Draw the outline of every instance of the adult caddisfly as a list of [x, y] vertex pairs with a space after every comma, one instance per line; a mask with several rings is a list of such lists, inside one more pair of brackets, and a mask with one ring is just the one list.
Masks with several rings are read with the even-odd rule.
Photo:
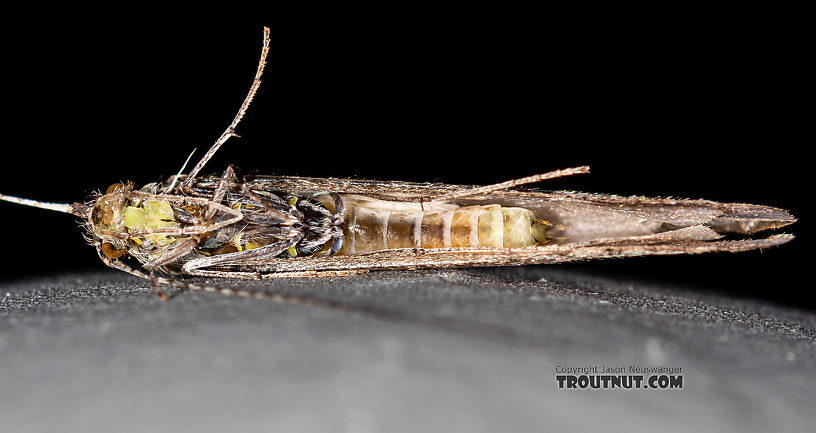
[[[516, 186], [589, 171], [583, 166], [481, 187], [436, 184], [297, 177], [241, 176], [231, 166], [220, 176], [198, 176], [207, 162], [233, 134], [258, 89], [269, 47], [269, 30], [265, 28], [262, 54], [253, 84], [233, 122], [190, 172], [137, 189], [131, 184], [116, 184], [87, 203], [53, 204], [1, 195], [2, 200], [75, 214], [84, 220], [89, 239], [106, 265], [151, 280], [162, 298], [161, 285], [247, 296], [256, 296], [243, 290], [206, 287], [181, 281], [176, 277], [191, 276], [260, 279], [301, 276], [348, 275], [372, 270], [519, 265], [614, 257], [752, 250], [782, 244], [793, 238], [785, 233], [762, 239], [721, 240], [727, 234], [747, 234], [788, 225], [796, 220], [784, 210], [765, 206], [694, 200], [656, 199], [567, 192], [515, 191]], [[295, 302], [296, 298], [280, 295], [262, 295]]]

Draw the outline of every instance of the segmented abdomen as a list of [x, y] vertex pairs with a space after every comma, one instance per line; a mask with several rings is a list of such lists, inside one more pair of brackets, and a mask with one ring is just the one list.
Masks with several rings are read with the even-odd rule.
[[497, 204], [491, 204], [460, 207], [454, 204], [424, 204], [425, 209], [417, 203], [392, 202], [347, 196], [344, 200], [345, 208], [345, 221], [343, 225], [344, 243], [338, 254], [346, 255], [361, 254], [388, 249], [403, 248], [497, 247], [519, 247], [535, 245], [546, 242], [544, 234], [547, 224], [536, 220], [533, 212], [527, 209], [515, 207], [503, 207]]

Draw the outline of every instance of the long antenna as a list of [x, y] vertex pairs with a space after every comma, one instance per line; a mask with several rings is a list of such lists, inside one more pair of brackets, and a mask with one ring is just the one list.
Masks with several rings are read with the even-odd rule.
[[193, 183], [196, 177], [200, 171], [216, 152], [230, 137], [237, 136], [234, 131], [238, 124], [242, 119], [254, 97], [261, 83], [260, 79], [266, 64], [266, 59], [269, 51], [270, 37], [270, 29], [265, 26], [263, 45], [261, 55], [256, 74], [248, 94], [233, 121], [230, 125], [197, 164], [190, 172], [182, 185], [185, 188], [189, 188]]
[[0, 200], [38, 208], [61, 212], [66, 213], [73, 214], [75, 209], [73, 205], [65, 203], [59, 203], [45, 202], [22, 198], [1, 194], [0, 195]]

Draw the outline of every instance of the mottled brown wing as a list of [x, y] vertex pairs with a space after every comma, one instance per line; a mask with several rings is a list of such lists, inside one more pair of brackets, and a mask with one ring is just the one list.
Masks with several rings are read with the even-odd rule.
[[426, 201], [430, 198], [469, 190], [472, 186], [451, 185], [439, 183], [427, 183], [354, 179], [320, 178], [289, 176], [248, 176], [244, 179], [253, 188], [271, 191], [279, 191], [297, 195], [325, 193], [357, 194], [379, 199], [397, 201]]
[[600, 240], [567, 244], [557, 244], [520, 248], [458, 248], [436, 249], [398, 249], [353, 256], [311, 257], [241, 264], [248, 270], [257, 270], [260, 278], [275, 278], [276, 273], [313, 271], [412, 269], [478, 267], [560, 263], [569, 261], [654, 255], [698, 254], [713, 252], [738, 252], [773, 247], [789, 241], [794, 237], [786, 234], [775, 235], [765, 239], [757, 239], [726, 241], [714, 241], [720, 236], [705, 227], [682, 229], [683, 233], [668, 233], [638, 237]]
[[474, 248], [396, 249], [352, 256], [304, 257], [258, 261], [243, 261], [223, 269], [251, 273], [260, 278], [276, 278], [277, 274], [292, 272], [499, 266], [556, 263], [568, 261], [652, 255], [693, 254], [713, 252], [738, 252], [780, 245], [793, 239], [792, 235], [782, 234], [763, 239], [720, 240], [729, 233], [747, 234], [790, 224], [796, 220], [786, 210], [758, 205], [664, 198], [631, 197], [563, 191], [551, 192], [504, 190], [476, 196], [465, 195], [474, 187], [433, 183], [389, 182], [367, 180], [291, 177], [256, 176], [245, 179], [253, 189], [284, 192], [298, 195], [323, 193], [356, 194], [379, 199], [401, 201], [428, 201], [436, 197], [456, 195], [455, 203], [462, 205], [492, 203], [533, 209], [553, 224], [554, 233], [562, 235], [562, 240], [555, 239], [551, 244], [520, 248]]
[[767, 206], [737, 203], [722, 203], [706, 200], [675, 199], [671, 198], [625, 197], [615, 195], [561, 191], [548, 192], [536, 191], [521, 191], [509, 189], [480, 196], [469, 196], [465, 194], [474, 186], [452, 185], [436, 183], [391, 182], [368, 180], [296, 177], [258, 176], [246, 179], [253, 188], [285, 192], [297, 195], [309, 193], [325, 193], [358, 194], [378, 199], [409, 202], [430, 201], [436, 197], [460, 195], [456, 202], [463, 205], [491, 203], [535, 209], [545, 207], [545, 218], [556, 225], [581, 217], [583, 224], [609, 225], [626, 223], [634, 219], [664, 224], [678, 228], [705, 224], [720, 233], [737, 233], [748, 234], [767, 229], [783, 227], [796, 221], [786, 210]]

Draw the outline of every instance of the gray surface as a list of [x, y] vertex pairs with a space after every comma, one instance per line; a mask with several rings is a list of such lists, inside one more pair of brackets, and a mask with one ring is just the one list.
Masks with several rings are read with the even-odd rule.
[[[373, 311], [369, 314], [187, 292], [167, 303], [159, 303], [146, 283], [112, 271], [1, 285], [0, 291], [0, 413], [5, 431], [272, 431], [402, 431], [681, 431], [807, 431], [816, 395], [816, 314], [709, 294], [704, 291], [611, 280], [568, 272], [569, 268], [540, 266], [511, 269], [375, 273], [358, 277], [281, 281], [250, 285], [271, 291], [308, 294]], [[627, 365], [683, 367], [683, 390], [558, 390], [554, 379], [556, 366]]]

